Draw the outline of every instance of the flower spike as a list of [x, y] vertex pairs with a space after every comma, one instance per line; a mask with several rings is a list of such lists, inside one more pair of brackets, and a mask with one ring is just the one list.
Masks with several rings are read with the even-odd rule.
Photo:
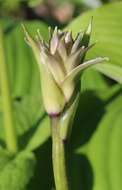
[[56, 27], [53, 31], [49, 27], [49, 42], [48, 44], [43, 40], [39, 31], [37, 31], [37, 36], [38, 34], [37, 40], [34, 40], [27, 31], [24, 25], [22, 25], [25, 34], [26, 40], [31, 47], [35, 56], [37, 60], [40, 72], [41, 81], [41, 85], [43, 100], [46, 112], [50, 115], [58, 115], [64, 112], [74, 96], [74, 92], [80, 79], [80, 75], [82, 74], [83, 70], [95, 64], [102, 63], [100, 62], [108, 61], [108, 58], [100, 57], [84, 62], [86, 52], [95, 44], [89, 45], [92, 28], [92, 19], [91, 19], [87, 28], [83, 34], [79, 33], [74, 40], [72, 37], [72, 32], [70, 31], [63, 32]]

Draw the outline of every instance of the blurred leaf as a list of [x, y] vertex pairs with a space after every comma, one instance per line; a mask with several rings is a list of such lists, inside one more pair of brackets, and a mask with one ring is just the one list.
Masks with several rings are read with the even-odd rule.
[[31, 7], [35, 7], [39, 5], [46, 0], [28, 0], [28, 5]]
[[3, 168], [4, 170], [4, 167], [10, 160], [12, 156], [7, 152], [8, 151], [0, 147], [0, 172], [1, 172]]
[[[0, 189], [3, 190], [8, 190], [6, 189], [15, 190], [22, 190], [26, 189], [26, 185], [27, 185], [34, 174], [35, 162], [35, 158], [32, 152], [24, 152], [17, 153], [19, 154], [15, 157], [15, 158], [11, 156], [11, 158], [9, 155], [9, 162], [8, 160], [6, 164], [4, 160], [4, 166], [0, 172]], [[7, 161], [8, 157], [7, 159], [2, 152], [2, 158], [4, 155], [4, 157]]]
[[122, 64], [121, 59], [122, 61], [122, 55], [121, 51], [122, 47], [122, 21], [121, 23], [122, 17], [122, 2], [118, 2], [120, 3], [115, 3], [106, 5], [101, 7], [101, 8], [91, 11], [89, 11], [83, 14], [77, 18], [68, 26], [74, 33], [75, 34], [79, 31], [84, 28], [89, 21], [92, 15], [93, 17], [93, 28], [92, 41], [96, 41], [97, 40], [98, 42], [94, 48], [90, 51], [89, 52], [87, 58], [91, 58], [99, 56], [106, 56], [110, 58], [110, 62], [108, 62], [108, 67], [106, 63], [105, 66], [103, 63], [96, 66], [94, 67], [97, 69], [101, 72], [109, 77], [110, 77], [118, 82], [122, 83]]
[[[1, 20], [1, 25], [3, 28], [5, 32], [4, 38], [5, 42], [5, 47], [6, 61], [8, 65], [10, 73], [10, 78], [12, 89], [13, 103], [14, 107], [15, 119], [16, 124], [17, 132], [20, 138], [20, 143], [23, 147], [27, 144], [27, 140], [30, 140], [32, 133], [28, 131], [30, 130], [35, 131], [36, 129], [36, 125], [40, 124], [39, 122], [44, 113], [43, 105], [41, 103], [40, 77], [39, 75], [38, 68], [31, 50], [29, 46], [25, 43], [24, 39], [24, 35], [22, 30], [21, 27], [20, 22], [13, 25], [12, 21]], [[35, 37], [36, 31], [39, 27], [41, 35], [45, 38], [47, 37], [47, 26], [41, 22], [37, 22], [33, 21], [35, 22], [29, 22], [25, 23], [30, 33]], [[1, 143], [3, 144], [4, 138], [4, 134], [2, 118], [2, 100], [0, 96], [0, 128], [2, 132], [0, 134]], [[35, 127], [35, 130], [31, 129]], [[45, 128], [43, 128], [44, 130], [45, 132]], [[42, 128], [41, 131], [43, 131]]]
[[70, 170], [72, 185], [73, 190], [81, 188], [85, 190], [103, 190], [101, 189], [110, 190], [114, 190], [121, 189], [121, 179], [120, 175], [121, 169], [121, 163], [122, 155], [121, 151], [122, 141], [121, 119], [122, 107], [122, 87], [116, 86], [111, 89], [107, 91], [101, 95], [95, 94], [95, 92], [89, 91], [84, 92], [81, 96], [81, 98], [75, 120], [71, 140], [71, 144], [70, 163]]
[[[119, 108], [114, 107], [114, 109], [109, 111], [102, 119], [98, 126], [98, 130], [95, 133], [87, 148], [87, 152], [86, 155], [88, 155], [88, 159], [89, 159], [93, 168], [93, 171], [95, 175], [94, 178], [94, 184], [93, 189], [95, 190], [99, 189], [100, 190], [104, 189], [109, 190], [113, 189], [114, 190], [121, 189], [121, 161], [122, 155], [120, 150], [122, 145], [122, 141], [121, 140], [122, 136], [121, 123], [121, 118], [122, 108], [117, 109]], [[116, 119], [114, 118], [115, 116], [116, 114]], [[93, 149], [94, 150], [96, 151], [94, 153]]]
[[11, 0], [13, 1], [9, 0], [3, 0], [5, 1], [0, 0], [0, 8], [1, 12], [5, 14], [5, 12], [6, 10], [6, 13], [13, 12], [17, 12], [19, 8], [21, 8], [23, 4], [24, 3], [25, 3], [30, 7], [34, 7], [38, 5], [44, 1], [45, 0]]
[[22, 135], [27, 132], [30, 128], [30, 127], [34, 127], [36, 124], [44, 114], [44, 110], [42, 105], [41, 104], [41, 97], [38, 97], [26, 95], [23, 97], [22, 97], [20, 101], [14, 100], [14, 108], [15, 112], [14, 112], [16, 120], [17, 128], [18, 135]]
[[106, 63], [102, 64], [99, 66], [98, 65], [94, 67], [96, 68], [96, 69], [102, 73], [103, 73], [109, 77], [113, 79], [121, 84], [122, 84], [122, 67], [118, 65], [118, 66], [115, 64], [111, 65], [113, 64], [109, 64]]
[[101, 90], [105, 90], [109, 87], [108, 86], [105, 80], [101, 74], [100, 76], [100, 73], [92, 68], [88, 68], [85, 72], [83, 72], [81, 79], [81, 93], [85, 91], [86, 90], [99, 90], [97, 91]]
[[49, 138], [50, 134], [50, 128], [49, 119], [50, 118], [46, 117], [42, 119], [36, 129], [35, 132], [34, 131], [30, 139], [30, 140], [27, 145], [26, 149], [28, 150], [32, 150], [31, 151], [35, 149], [36, 149], [41, 145]]
[[[33, 150], [37, 148], [42, 144], [49, 138], [50, 134], [50, 129], [49, 120], [45, 113], [42, 105], [41, 104], [41, 99], [40, 97], [25, 95], [25, 96], [21, 98], [22, 99], [18, 101], [16, 98], [14, 101], [14, 111], [16, 127], [17, 132], [19, 140], [19, 144], [22, 149], [26, 147], [27, 147], [28, 150]], [[3, 127], [2, 112], [0, 115], [0, 132], [1, 130], [0, 137], [0, 143], [4, 145], [5, 134], [4, 133]]]
[[[24, 38], [24, 34], [21, 27], [20, 23], [19, 21], [11, 30], [6, 33], [5, 34], [6, 55], [6, 59], [9, 67], [11, 80], [12, 86], [12, 90], [14, 98], [15, 97], [23, 96], [24, 94], [31, 93], [32, 92], [36, 94], [38, 92], [35, 90], [39, 89], [40, 85], [40, 79], [38, 70], [37, 65], [35, 62], [35, 61], [34, 57], [30, 48], [25, 42]], [[47, 26], [43, 23], [34, 21], [32, 22], [25, 23], [30, 33], [31, 33], [34, 37], [38, 29], [40, 29], [40, 32], [44, 38], [47, 38]]]
[[101, 0], [82, 0], [85, 5], [91, 8], [96, 8], [101, 6], [102, 4]]
[[12, 4], [10, 0], [3, 0], [5, 1], [0, 1], [1, 9], [2, 7], [1, 11], [6, 10], [10, 11], [18, 9], [20, 1], [21, 0], [12, 0]]

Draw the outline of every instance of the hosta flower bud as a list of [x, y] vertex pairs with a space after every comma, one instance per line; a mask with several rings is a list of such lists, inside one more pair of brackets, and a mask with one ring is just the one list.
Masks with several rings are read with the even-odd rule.
[[108, 60], [108, 58], [104, 58], [100, 57], [84, 62], [84, 58], [86, 53], [93, 45], [89, 46], [90, 35], [91, 35], [92, 22], [90, 21], [89, 25], [82, 36], [79, 32], [75, 39], [73, 39], [71, 31], [62, 32], [55, 27], [52, 33], [49, 27], [49, 32], [50, 38], [48, 43], [44, 42], [38, 31], [37, 34], [36, 39], [33, 39], [28, 33], [23, 26], [25, 32], [26, 40], [30, 46], [31, 46], [37, 60], [38, 65], [40, 70], [42, 92], [44, 105], [46, 110], [49, 115], [57, 115], [63, 112], [65, 106], [69, 103], [72, 98], [81, 74], [83, 70], [92, 65]]

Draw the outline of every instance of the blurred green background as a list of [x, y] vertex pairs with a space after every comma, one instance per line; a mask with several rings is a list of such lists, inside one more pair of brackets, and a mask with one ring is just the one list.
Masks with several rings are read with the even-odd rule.
[[41, 100], [41, 94], [39, 72], [33, 55], [30, 49], [24, 40], [24, 35], [21, 27], [21, 23], [25, 24], [32, 36], [35, 36], [38, 27], [41, 34], [45, 40], [48, 40], [48, 25], [53, 27], [56, 25], [63, 30], [71, 29], [74, 35], [87, 26], [89, 20], [93, 15], [93, 29], [91, 42], [99, 41], [96, 45], [88, 54], [87, 59], [99, 56], [106, 56], [110, 58], [110, 62], [98, 65], [86, 70], [81, 77], [81, 97], [73, 126], [73, 130], [69, 147], [69, 167], [70, 181], [72, 186], [72, 190], [122, 190], [122, 96], [122, 6], [122, 2], [118, 0], [0, 0], [0, 26], [3, 31], [4, 37], [4, 51], [6, 63], [8, 67], [11, 86], [11, 90], [16, 127], [19, 145], [19, 152], [16, 156], [12, 156], [5, 150], [5, 134], [3, 124], [3, 113], [1, 91], [0, 92], [0, 190], [50, 190], [54, 188], [54, 183], [51, 160], [51, 143], [49, 121], [43, 107]]
[[16, 19], [40, 19], [46, 21], [47, 23], [51, 23], [50, 22], [54, 25], [56, 24], [61, 25], [66, 24], [70, 21], [75, 17], [87, 10], [96, 8], [109, 3], [118, 2], [122, 0], [0, 0], [0, 16], [3, 17], [12, 17]]

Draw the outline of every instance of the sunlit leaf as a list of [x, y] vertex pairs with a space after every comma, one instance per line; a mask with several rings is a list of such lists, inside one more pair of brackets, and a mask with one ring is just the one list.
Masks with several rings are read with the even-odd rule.
[[72, 165], [71, 174], [73, 179], [72, 185], [74, 190], [81, 186], [84, 190], [90, 189], [95, 190], [100, 189], [111, 190], [121, 189], [121, 179], [120, 175], [121, 169], [121, 161], [122, 156], [121, 152], [122, 140], [121, 142], [122, 134], [121, 126], [122, 100], [122, 88], [115, 86], [115, 87], [107, 91], [102, 94], [102, 90], [99, 95], [91, 91], [86, 91], [81, 97], [81, 99], [76, 116], [75, 122], [74, 123], [72, 136], [71, 141], [73, 151], [70, 157], [73, 157], [70, 164]]
[[[3, 165], [1, 172], [0, 170], [0, 189], [3, 190], [7, 189], [14, 190], [21, 190], [26, 189], [26, 187], [30, 180], [34, 174], [35, 162], [35, 158], [33, 154], [34, 153], [28, 152], [21, 152], [15, 157], [10, 156], [12, 157], [6, 155], [6, 156], [8, 159], [7, 163], [6, 164], [4, 160], [4, 166], [2, 162], [2, 166]], [[3, 154], [0, 156], [4, 156], [4, 154]]]
[[[122, 55], [121, 51], [122, 47], [122, 21], [121, 23], [122, 17], [122, 10], [121, 12], [122, 7], [122, 3], [120, 1], [119, 3], [115, 3], [103, 6], [100, 8], [95, 10], [89, 11], [83, 14], [77, 18], [70, 24], [69, 24], [68, 28], [72, 29], [75, 35], [80, 29], [84, 29], [92, 15], [93, 17], [93, 30], [91, 39], [94, 43], [97, 39], [98, 42], [95, 47], [91, 50], [89, 52], [87, 58], [91, 58], [99, 56], [106, 56], [110, 58], [110, 62], [106, 64], [110, 65], [108, 66], [101, 64], [97, 65], [96, 68], [104, 74], [113, 79], [121, 83], [122, 79], [122, 74], [121, 76], [122, 70], [122, 64], [121, 59], [122, 61]], [[115, 72], [116, 69], [116, 74]]]

